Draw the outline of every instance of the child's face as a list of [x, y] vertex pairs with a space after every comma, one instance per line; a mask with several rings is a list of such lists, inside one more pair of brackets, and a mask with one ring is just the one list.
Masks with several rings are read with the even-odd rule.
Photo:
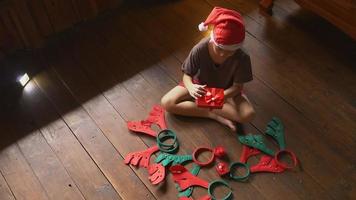
[[218, 46], [214, 44], [213, 45], [213, 51], [216, 56], [224, 60], [231, 56], [235, 53], [235, 49], [234, 51], [225, 50]]

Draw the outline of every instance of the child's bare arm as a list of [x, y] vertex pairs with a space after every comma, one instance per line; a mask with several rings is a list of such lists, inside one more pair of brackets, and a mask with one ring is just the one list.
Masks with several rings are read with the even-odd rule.
[[234, 83], [231, 87], [225, 90], [224, 93], [225, 98], [228, 98], [233, 97], [241, 93], [241, 92], [243, 88], [243, 84], [238, 83]]
[[192, 77], [184, 73], [183, 74], [183, 79], [182, 79], [184, 84], [187, 89], [192, 87], [193, 84]]
[[183, 78], [183, 82], [185, 86], [189, 92], [189, 93], [192, 97], [196, 99], [196, 98], [200, 97], [205, 94], [205, 92], [204, 88], [206, 85], [193, 84], [192, 77], [184, 73]]

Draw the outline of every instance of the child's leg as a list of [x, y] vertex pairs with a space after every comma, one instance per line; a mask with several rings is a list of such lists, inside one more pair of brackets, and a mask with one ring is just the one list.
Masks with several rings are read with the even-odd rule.
[[[180, 115], [189, 116], [201, 117], [213, 119], [218, 121], [226, 125], [235, 131], [236, 127], [232, 121], [223, 117], [209, 109], [197, 107], [193, 99], [189, 94], [188, 90], [185, 88], [181, 86], [177, 86], [171, 90], [165, 95], [163, 97], [161, 101], [162, 106], [169, 112], [172, 113]], [[229, 110], [231, 109], [226, 109]]]
[[236, 122], [244, 123], [252, 121], [255, 115], [255, 112], [253, 107], [251, 103], [248, 99], [246, 95], [242, 94], [237, 96], [233, 98], [228, 99], [226, 103], [224, 104], [223, 108], [219, 110], [217, 109], [213, 110], [213, 112], [223, 117]]
[[210, 119], [210, 111], [207, 109], [198, 108], [186, 88], [181, 86], [177, 86], [171, 90], [166, 94], [162, 97], [161, 103], [164, 108], [169, 112], [180, 115], [188, 116], [203, 117], [209, 117]]

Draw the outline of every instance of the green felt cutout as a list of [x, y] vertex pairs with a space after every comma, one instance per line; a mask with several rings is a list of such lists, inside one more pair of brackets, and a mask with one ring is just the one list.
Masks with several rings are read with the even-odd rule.
[[187, 161], [191, 161], [192, 159], [192, 155], [174, 155], [166, 153], [162, 153], [156, 158], [155, 162], [157, 163], [161, 163], [164, 166], [166, 166], [170, 164], [173, 166], [174, 165], [181, 164]]
[[280, 150], [284, 150], [286, 147], [284, 133], [284, 127], [280, 119], [276, 117], [273, 117], [271, 121], [267, 124], [267, 128], [265, 133], [270, 136], [277, 141], [277, 142], [279, 146]]
[[263, 137], [262, 135], [254, 135], [250, 134], [250, 135], [243, 136], [239, 136], [238, 138], [241, 143], [254, 148], [258, 149], [263, 152], [269, 155], [273, 156], [275, 153], [274, 151], [268, 148], [264, 142]]

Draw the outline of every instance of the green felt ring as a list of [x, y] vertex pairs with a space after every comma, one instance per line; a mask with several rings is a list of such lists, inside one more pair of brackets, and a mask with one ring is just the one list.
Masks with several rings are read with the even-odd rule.
[[[160, 146], [168, 147], [172, 147], [172, 145], [176, 142], [177, 138], [175, 133], [171, 130], [167, 129], [160, 131], [157, 136], [156, 139], [157, 137], [157, 143], [159, 143], [162, 145]], [[169, 139], [173, 139], [173, 143], [171, 144], [165, 144], [163, 143], [165, 138]]]
[[[175, 144], [177, 139], [176, 140], [176, 136], [169, 135], [165, 135], [163, 136], [162, 136], [157, 140], [160, 146], [163, 147], [171, 148]], [[171, 143], [166, 144], [165, 141], [169, 139], [171, 139], [174, 141]]]
[[[230, 165], [230, 175], [229, 173], [230, 178], [231, 178], [237, 181], [244, 181], [249, 177], [250, 173], [250, 169], [248, 165], [248, 164], [243, 163], [239, 162], [235, 162]], [[246, 170], [247, 171], [245, 175], [241, 176], [237, 176], [233, 175], [234, 169], [238, 168], [239, 167], [244, 167]]]
[[[156, 138], [157, 144], [161, 152], [171, 153], [177, 150], [179, 146], [179, 144], [176, 135], [172, 130], [166, 129], [159, 132]], [[173, 139], [173, 142], [170, 144], [165, 144], [164, 142], [169, 139]]]
[[[177, 151], [177, 150], [179, 146], [179, 144], [177, 140], [175, 140], [172, 144], [168, 145], [162, 145], [162, 142], [159, 142], [158, 145], [159, 150], [166, 153], [172, 153], [176, 151]], [[167, 139], [169, 139], [168, 136]], [[166, 138], [165, 136], [164, 138]]]
[[212, 194], [214, 189], [219, 186], [225, 186], [229, 188], [230, 190], [228, 194], [224, 197], [223, 196], [222, 200], [228, 200], [232, 198], [232, 189], [228, 184], [228, 183], [222, 180], [216, 180], [210, 183], [209, 182], [208, 191], [209, 196], [213, 199], [211, 200], [217, 200], [217, 198]]

